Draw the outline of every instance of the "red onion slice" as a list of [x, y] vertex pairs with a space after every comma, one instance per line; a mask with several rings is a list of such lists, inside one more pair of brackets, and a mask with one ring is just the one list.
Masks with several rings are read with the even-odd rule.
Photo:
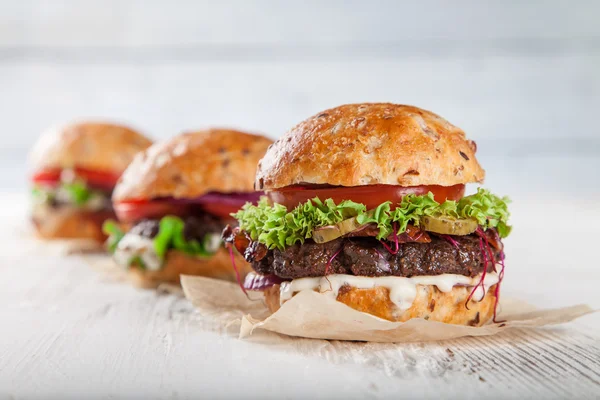
[[156, 199], [157, 200], [180, 204], [200, 204], [217, 203], [231, 205], [237, 205], [241, 208], [246, 202], [257, 203], [261, 196], [264, 195], [264, 192], [234, 192], [230, 193], [210, 192], [199, 197], [193, 198], [176, 198], [178, 199], [167, 197]]
[[255, 291], [263, 291], [277, 284], [284, 282], [285, 280], [275, 275], [261, 275], [254, 272], [250, 272], [246, 277], [243, 286], [246, 290]]

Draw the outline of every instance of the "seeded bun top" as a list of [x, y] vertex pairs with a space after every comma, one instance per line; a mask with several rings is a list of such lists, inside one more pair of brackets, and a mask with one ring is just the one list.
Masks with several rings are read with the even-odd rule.
[[93, 170], [120, 173], [125, 170], [136, 154], [151, 145], [152, 141], [141, 134], [128, 127], [116, 124], [95, 122], [80, 122], [50, 129], [41, 136], [30, 154], [30, 161], [35, 171], [58, 168], [63, 169], [77, 167]]
[[188, 198], [198, 197], [209, 192], [229, 193], [234, 192], [252, 192], [257, 163], [272, 142], [271, 140], [262, 136], [226, 129], [212, 129], [196, 132], [185, 133], [165, 141], [157, 143], [136, 156], [119, 181], [113, 193], [113, 202], [135, 199], [149, 199], [161, 197]]
[[257, 190], [270, 190], [301, 183], [326, 184], [337, 186], [357, 186], [379, 184], [406, 186], [433, 185], [449, 186], [483, 181], [485, 173], [475, 157], [476, 143], [465, 138], [464, 132], [437, 115], [425, 110], [410, 106], [385, 103], [366, 103], [345, 105], [324, 111], [298, 124], [272, 145], [259, 164], [255, 182]]

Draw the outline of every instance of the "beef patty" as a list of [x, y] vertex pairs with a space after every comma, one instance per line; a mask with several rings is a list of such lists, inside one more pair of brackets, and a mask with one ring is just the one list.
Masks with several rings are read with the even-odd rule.
[[[182, 218], [184, 222], [184, 236], [187, 241], [195, 240], [199, 242], [208, 234], [220, 234], [224, 228], [225, 224], [222, 220], [215, 216], [208, 214], [197, 214], [199, 215], [190, 216]], [[156, 219], [146, 219], [140, 221], [129, 230], [129, 233], [152, 239], [159, 233], [159, 224], [160, 220]]]
[[[361, 276], [398, 276], [407, 277], [423, 275], [458, 274], [472, 277], [482, 272], [484, 268], [484, 255], [481, 248], [479, 235], [453, 236], [455, 244], [443, 238], [432, 235], [431, 243], [419, 243], [413, 242], [400, 244], [396, 255], [389, 251], [377, 240], [371, 237], [343, 238], [322, 244], [307, 240], [304, 244], [297, 244], [282, 250], [258, 250], [257, 242], [250, 241], [243, 253], [256, 272], [263, 274], [272, 274], [285, 279], [323, 276], [327, 274], [347, 274]], [[488, 248], [488, 260], [493, 253], [494, 261], [498, 262], [501, 250], [483, 245]], [[487, 262], [487, 271], [494, 271], [495, 263]]]

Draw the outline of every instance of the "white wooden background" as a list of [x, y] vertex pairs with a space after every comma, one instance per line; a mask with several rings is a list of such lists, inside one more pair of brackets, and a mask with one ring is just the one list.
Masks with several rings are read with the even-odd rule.
[[[600, 186], [588, 171], [600, 168], [600, 133], [595, 117], [600, 107], [600, 1], [441, 1], [319, 1], [286, 2], [263, 0], [186, 1], [134, 0], [0, 0], [0, 114], [1, 118], [0, 187], [23, 188], [24, 156], [39, 133], [48, 126], [80, 117], [104, 117], [128, 122], [159, 139], [187, 129], [211, 125], [225, 125], [261, 131], [275, 138], [297, 122], [325, 108], [348, 102], [387, 101], [413, 104], [433, 110], [458, 125], [479, 142], [481, 158], [490, 172], [491, 184], [502, 184], [500, 177], [527, 170], [532, 174], [518, 174], [515, 185], [525, 187], [532, 184], [551, 189], [561, 185], [597, 193]], [[570, 170], [577, 170], [582, 181], [574, 181]], [[507, 164], [514, 169], [499, 171]]]
[[[23, 235], [24, 197], [12, 195], [0, 198], [0, 215], [2, 219], [0, 263], [1, 286], [0, 295], [0, 399], [15, 399], [244, 398], [328, 399], [343, 398], [437, 398], [486, 399], [510, 398], [597, 399], [600, 395], [600, 314], [593, 314], [564, 326], [532, 332], [517, 331], [489, 338], [468, 338], [454, 341], [414, 344], [371, 344], [301, 339], [292, 340], [273, 334], [238, 340], [239, 327], [227, 325], [197, 311], [183, 298], [133, 288], [100, 274], [80, 257], [61, 257], [45, 246], [35, 245]], [[585, 303], [600, 310], [598, 291], [600, 269], [595, 261], [597, 238], [600, 233], [600, 210], [588, 200], [573, 201], [574, 211], [559, 235], [551, 234], [558, 222], [544, 217], [566, 199], [553, 199], [542, 206], [532, 199], [514, 205], [515, 232], [507, 242], [507, 267], [502, 296], [518, 298], [538, 307], [556, 307]]]
[[[438, 113], [464, 129], [479, 145], [479, 158], [488, 171], [487, 187], [513, 198], [515, 232], [508, 242], [509, 264], [504, 290], [507, 295], [519, 297], [537, 306], [564, 306], [582, 301], [600, 309], [596, 247], [600, 223], [600, 134], [597, 121], [600, 99], [600, 2], [596, 1], [351, 1], [284, 1], [0, 0], [0, 216], [4, 227], [24, 217], [24, 197], [14, 193], [26, 189], [25, 155], [39, 133], [50, 125], [84, 117], [110, 118], [130, 123], [158, 139], [195, 127], [223, 125], [261, 131], [275, 138], [297, 122], [325, 108], [348, 102], [387, 101], [418, 105]], [[600, 377], [599, 317], [595, 314], [559, 330], [544, 331], [528, 338], [520, 333], [486, 342], [480, 339], [425, 345], [387, 346], [322, 342], [320, 351], [309, 350], [308, 342], [237, 341], [230, 330], [194, 312], [184, 300], [108, 282], [76, 258], [64, 259], [19, 247], [20, 240], [13, 230], [3, 229], [0, 238], [0, 398], [193, 398], [201, 395], [227, 398], [260, 394], [264, 397], [331, 398], [339, 397], [598, 398]], [[351, 346], [351, 357], [342, 352]]]

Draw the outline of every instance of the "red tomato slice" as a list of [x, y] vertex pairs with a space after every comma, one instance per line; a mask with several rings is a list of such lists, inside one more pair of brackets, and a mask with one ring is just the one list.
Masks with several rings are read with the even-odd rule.
[[183, 216], [189, 214], [192, 205], [170, 203], [165, 201], [130, 200], [126, 201], [113, 204], [113, 207], [119, 220], [123, 222], [133, 222], [148, 218], [160, 218], [166, 215], [170, 215]]
[[123, 222], [134, 222], [146, 219], [160, 218], [166, 215], [186, 216], [191, 214], [195, 211], [200, 211], [209, 213], [224, 219], [231, 219], [230, 214], [238, 211], [244, 203], [239, 205], [213, 202], [209, 203], [195, 204], [192, 203], [188, 204], [166, 200], [126, 200], [112, 205], [119, 220]]
[[245, 202], [240, 203], [242, 204], [236, 205], [230, 204], [210, 203], [206, 203], [202, 204], [201, 209], [206, 212], [217, 216], [223, 219], [232, 219], [230, 214], [235, 213], [241, 209]]
[[[120, 174], [116, 172], [92, 170], [77, 167], [72, 169], [75, 175], [83, 180], [92, 187], [108, 191], [112, 190], [118, 181]], [[59, 183], [61, 178], [62, 169], [49, 169], [36, 172], [32, 178], [32, 182], [43, 185], [55, 185]]]
[[422, 186], [406, 187], [391, 185], [372, 185], [349, 187], [310, 186], [294, 185], [275, 190], [267, 193], [272, 202], [281, 204], [290, 209], [315, 197], [318, 197], [323, 200], [331, 197], [337, 205], [344, 200], [351, 200], [355, 202], [365, 204], [368, 209], [373, 209], [385, 201], [391, 201], [393, 205], [399, 203], [403, 196], [410, 194], [423, 195], [432, 192], [436, 201], [441, 202], [447, 200], [458, 200], [464, 196], [465, 189], [465, 185], [444, 186], [434, 185], [426, 185]]
[[61, 170], [47, 170], [45, 171], [40, 171], [34, 174], [32, 178], [32, 181], [37, 184], [46, 185], [52, 186], [57, 184], [60, 180]]
[[121, 174], [110, 171], [91, 170], [80, 168], [75, 168], [75, 174], [80, 177], [87, 182], [90, 186], [95, 187], [100, 189], [111, 190], [114, 188]]

